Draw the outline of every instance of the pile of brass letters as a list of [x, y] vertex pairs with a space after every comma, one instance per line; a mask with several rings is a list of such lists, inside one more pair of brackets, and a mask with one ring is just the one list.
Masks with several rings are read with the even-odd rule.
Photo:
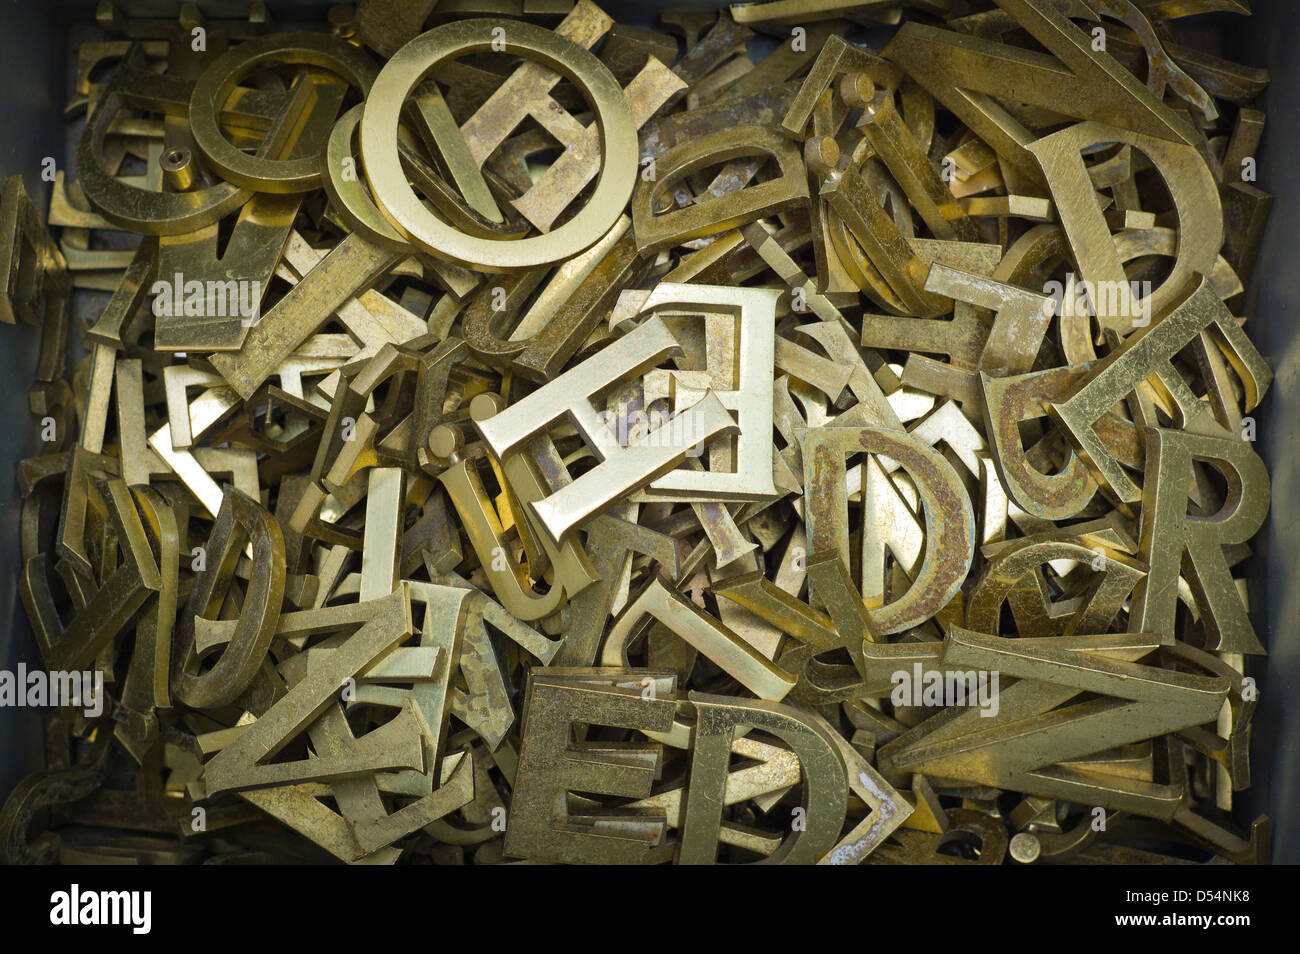
[[4, 319], [39, 327], [39, 362], [29, 400], [44, 451], [21, 463], [21, 596], [47, 672], [102, 676], [101, 706], [84, 695], [47, 713], [47, 766], [11, 792], [0, 819], [8, 862], [859, 863], [1260, 862], [1269, 858], [1269, 821], [1234, 822], [1234, 796], [1250, 784], [1249, 731], [1258, 691], [1246, 661], [1266, 651], [1249, 618], [1241, 564], [1270, 504], [1252, 413], [1272, 379], [1239, 314], [1271, 197], [1252, 184], [1267, 74], [1178, 43], [1185, 15], [1250, 11], [1247, 0], [775, 0], [620, 25], [590, 0], [361, 0], [308, 30], [273, 25], [262, 3], [241, 19], [132, 19], [101, 2], [96, 39], [77, 48], [70, 169], [52, 160], [51, 237], [17, 175], [3, 189]]

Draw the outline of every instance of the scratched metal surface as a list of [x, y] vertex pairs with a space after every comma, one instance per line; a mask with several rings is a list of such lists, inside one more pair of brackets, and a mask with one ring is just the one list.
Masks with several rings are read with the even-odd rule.
[[[1259, 186], [1275, 195], [1275, 203], [1247, 298], [1250, 335], [1275, 370], [1274, 385], [1257, 413], [1260, 452], [1270, 466], [1274, 505], [1247, 569], [1253, 609], [1269, 650], [1254, 727], [1253, 784], [1238, 805], [1238, 819], [1244, 823], [1264, 811], [1274, 820], [1274, 862], [1300, 864], [1300, 707], [1291, 704], [1300, 683], [1300, 359], [1300, 268], [1296, 267], [1295, 236], [1300, 227], [1300, 189], [1293, 188], [1295, 144], [1300, 141], [1300, 60], [1294, 54], [1294, 39], [1300, 35], [1300, 5], [1291, 0], [1254, 0], [1254, 16], [1202, 18], [1223, 33], [1214, 42], [1228, 58], [1271, 69], [1273, 83], [1262, 102], [1269, 118], [1259, 157]], [[49, 186], [38, 177], [42, 158], [52, 154], [63, 168], [68, 139], [60, 113], [67, 94], [69, 24], [93, 20], [94, 0], [64, 0], [50, 4], [31, 0], [0, 0], [5, 29], [0, 31], [0, 62], [6, 63], [0, 108], [0, 179], [19, 171], [39, 209], [48, 204]], [[6, 329], [0, 355], [0, 407], [7, 408], [8, 431], [0, 441], [0, 667], [38, 666], [39, 659], [17, 591], [20, 506], [15, 477], [17, 460], [39, 453], [37, 433], [26, 415], [26, 392], [36, 360], [38, 336], [24, 325]], [[0, 798], [42, 763], [42, 722], [39, 711], [0, 707]], [[659, 9], [711, 9], [719, 5], [712, 0], [605, 0], [601, 6], [619, 21], [651, 27]], [[330, 4], [307, 0], [273, 0], [268, 6], [276, 23], [321, 19]], [[128, 16], [175, 16], [176, 0], [124, 0], [118, 4]], [[213, 17], [237, 15], [248, 6], [238, 0], [203, 0], [202, 11]], [[80, 300], [80, 313], [96, 306], [92, 298]], [[767, 44], [759, 37], [756, 52]]]

